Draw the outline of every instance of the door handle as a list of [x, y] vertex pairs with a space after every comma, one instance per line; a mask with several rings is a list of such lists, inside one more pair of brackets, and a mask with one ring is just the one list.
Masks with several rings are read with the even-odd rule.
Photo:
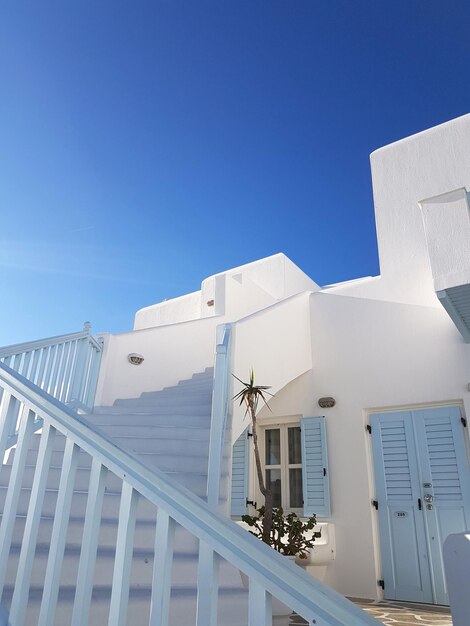
[[422, 503], [421, 498], [418, 498], [418, 508], [421, 512], [422, 508]]

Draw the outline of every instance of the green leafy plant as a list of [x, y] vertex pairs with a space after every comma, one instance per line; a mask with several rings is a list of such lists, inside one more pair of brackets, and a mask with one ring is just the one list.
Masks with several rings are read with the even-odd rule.
[[249, 414], [251, 419], [252, 435], [254, 448], [255, 460], [259, 488], [265, 500], [263, 518], [261, 524], [261, 537], [265, 543], [270, 544], [270, 539], [272, 534], [273, 518], [272, 495], [271, 489], [268, 488], [264, 480], [258, 444], [256, 412], [260, 398], [269, 409], [266, 398], [266, 395], [274, 396], [267, 391], [271, 387], [262, 385], [255, 385], [254, 376], [254, 370], [251, 368], [249, 382], [245, 382], [233, 375], [243, 386], [241, 390], [234, 396], [233, 400], [240, 400], [240, 406], [245, 404], [246, 408], [245, 415]]
[[273, 507], [272, 512], [272, 523], [269, 537], [269, 541], [265, 541], [265, 507], [263, 506], [257, 509], [257, 516], [244, 515], [241, 519], [251, 527], [250, 533], [260, 538], [282, 554], [289, 556], [296, 556], [302, 559], [308, 558], [308, 553], [314, 546], [315, 539], [321, 537], [321, 532], [308, 533], [315, 527], [317, 522], [314, 514], [306, 520], [302, 520], [293, 512], [285, 514], [282, 508]]

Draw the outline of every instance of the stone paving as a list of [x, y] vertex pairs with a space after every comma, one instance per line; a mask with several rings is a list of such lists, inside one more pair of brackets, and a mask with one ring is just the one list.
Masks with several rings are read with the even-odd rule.
[[[352, 599], [355, 603], [386, 626], [452, 626], [452, 620], [449, 608], [445, 607], [428, 605], [423, 605], [389, 601], [358, 600]], [[298, 616], [292, 615], [291, 617], [290, 626], [304, 626], [308, 623]]]

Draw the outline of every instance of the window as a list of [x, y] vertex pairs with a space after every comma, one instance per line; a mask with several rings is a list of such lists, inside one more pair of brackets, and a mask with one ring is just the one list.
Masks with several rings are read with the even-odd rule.
[[301, 513], [303, 512], [302, 467], [301, 433], [300, 425], [286, 425], [274, 427], [268, 427], [264, 429], [264, 465], [266, 486], [272, 490], [273, 498], [273, 506], [295, 511]]
[[[286, 510], [295, 512], [299, 515], [309, 516], [314, 513], [320, 518], [330, 517], [329, 482], [325, 422], [325, 417], [304, 417], [299, 420], [294, 418], [285, 418], [282, 423], [259, 425], [258, 438], [265, 479], [273, 491], [274, 506], [281, 506]], [[246, 513], [248, 500], [256, 500], [258, 508], [262, 500], [259, 490], [253, 460], [253, 447], [250, 443], [249, 432], [247, 428], [234, 444], [232, 458], [231, 503], [232, 516], [240, 516]], [[253, 513], [253, 508], [248, 511]]]

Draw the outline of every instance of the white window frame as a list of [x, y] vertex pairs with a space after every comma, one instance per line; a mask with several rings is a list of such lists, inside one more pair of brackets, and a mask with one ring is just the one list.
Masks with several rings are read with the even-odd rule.
[[[304, 471], [302, 463], [296, 464], [288, 464], [288, 427], [301, 427], [301, 416], [290, 416], [281, 419], [277, 418], [274, 420], [263, 420], [263, 422], [257, 424], [258, 432], [258, 438], [263, 474], [266, 481], [265, 446], [265, 434], [268, 429], [280, 429], [280, 442], [281, 466], [268, 466], [268, 469], [281, 469], [281, 503], [285, 513], [294, 512], [300, 517], [304, 517], [304, 510], [303, 506], [294, 508], [288, 506], [290, 496], [289, 489], [289, 469], [299, 468]], [[257, 503], [265, 500], [261, 495], [256, 475], [255, 478], [255, 490]], [[256, 467], [253, 462], [252, 467]]]

